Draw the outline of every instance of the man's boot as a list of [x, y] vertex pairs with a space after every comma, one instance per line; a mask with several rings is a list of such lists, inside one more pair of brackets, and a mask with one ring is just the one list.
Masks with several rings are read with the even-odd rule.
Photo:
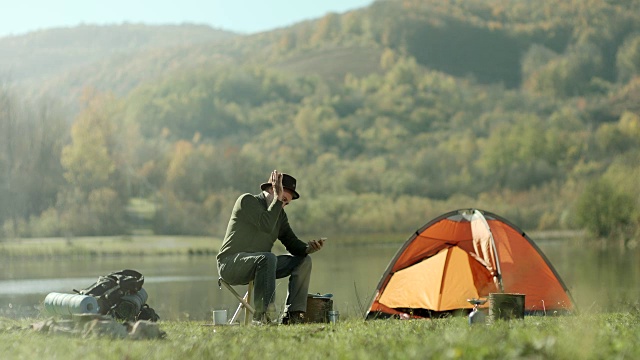
[[301, 324], [306, 322], [305, 316], [305, 312], [299, 311], [293, 311], [291, 312], [286, 312], [283, 317], [282, 320], [282, 324], [285, 325]]

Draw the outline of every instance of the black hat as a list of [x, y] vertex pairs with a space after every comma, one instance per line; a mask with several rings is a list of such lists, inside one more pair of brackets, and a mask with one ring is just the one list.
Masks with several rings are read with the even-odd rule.
[[[286, 174], [287, 173], [282, 173], [282, 184], [284, 189], [287, 189], [293, 192], [293, 196], [292, 200], [298, 199], [300, 197], [298, 193], [296, 191], [296, 179], [290, 175]], [[269, 181], [265, 183], [261, 184], [260, 188], [264, 191], [265, 190], [272, 187], [272, 185]]]

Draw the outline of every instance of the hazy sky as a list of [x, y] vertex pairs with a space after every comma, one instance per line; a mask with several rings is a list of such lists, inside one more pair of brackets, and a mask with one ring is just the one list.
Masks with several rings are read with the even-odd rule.
[[374, 0], [99, 0], [13, 0], [10, 5], [4, 4], [0, 13], [0, 37], [11, 35], [18, 35], [37, 30], [60, 27], [70, 27], [82, 24], [120, 24], [124, 22], [155, 24], [174, 24], [189, 23], [204, 24], [217, 28], [243, 33], [253, 33], [285, 26], [308, 19], [319, 18], [329, 12], [343, 12], [371, 4]]

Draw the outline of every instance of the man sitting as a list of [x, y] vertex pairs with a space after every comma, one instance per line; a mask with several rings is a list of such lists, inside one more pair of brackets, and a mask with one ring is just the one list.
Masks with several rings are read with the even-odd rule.
[[[269, 181], [261, 185], [262, 192], [256, 195], [244, 194], [239, 197], [234, 206], [223, 242], [217, 257], [217, 264], [220, 277], [232, 285], [243, 285], [254, 279], [254, 303], [256, 311], [254, 315], [254, 323], [272, 323], [277, 320], [274, 305], [275, 297], [276, 279], [290, 276], [286, 304], [285, 322], [292, 324], [304, 322], [312, 264], [308, 255], [321, 249], [324, 244], [324, 240], [312, 240], [305, 243], [297, 237], [291, 228], [284, 208], [292, 201], [299, 198], [296, 188], [296, 179], [289, 175], [274, 170], [271, 174]], [[280, 240], [290, 254], [277, 256], [271, 251], [276, 240]]]

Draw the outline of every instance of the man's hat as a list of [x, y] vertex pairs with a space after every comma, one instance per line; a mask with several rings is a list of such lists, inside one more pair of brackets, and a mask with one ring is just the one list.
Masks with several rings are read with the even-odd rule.
[[[283, 173], [282, 176], [282, 184], [284, 189], [287, 189], [293, 192], [293, 200], [297, 199], [300, 197], [296, 190], [296, 179], [290, 175]], [[269, 181], [265, 183], [261, 184], [260, 188], [264, 191], [265, 190], [272, 187], [272, 185]]]

